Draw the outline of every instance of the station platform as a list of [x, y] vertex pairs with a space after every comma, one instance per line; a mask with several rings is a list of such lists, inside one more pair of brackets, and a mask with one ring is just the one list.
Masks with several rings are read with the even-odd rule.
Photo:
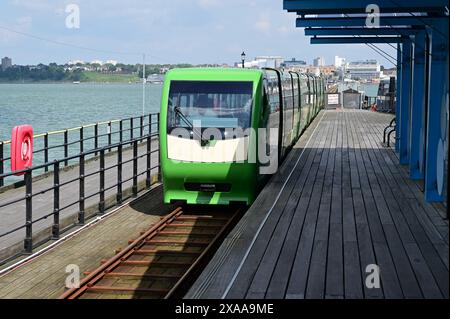
[[[393, 116], [368, 111], [328, 110], [320, 113], [290, 153], [279, 172], [271, 179], [254, 204], [230, 233], [185, 297], [189, 299], [204, 298], [248, 299], [261, 298], [449, 298], [448, 220], [444, 220], [447, 209], [441, 204], [429, 204], [424, 201], [421, 185], [409, 179], [407, 168], [400, 166], [396, 152], [381, 145], [383, 130], [389, 123]], [[371, 274], [379, 274], [380, 286], [376, 286], [376, 279]]]
[[115, 255], [115, 250], [127, 246], [129, 240], [135, 239], [140, 232], [147, 229], [160, 220], [161, 216], [168, 214], [175, 207], [163, 204], [162, 186], [155, 185], [154, 189], [125, 205], [110, 213], [101, 220], [92, 224], [81, 230], [77, 234], [70, 236], [42, 254], [0, 276], [0, 299], [55, 299], [65, 292], [66, 279], [69, 274], [65, 272], [68, 265], [78, 265], [82, 279], [85, 271], [92, 271], [98, 268], [102, 260], [110, 258]]

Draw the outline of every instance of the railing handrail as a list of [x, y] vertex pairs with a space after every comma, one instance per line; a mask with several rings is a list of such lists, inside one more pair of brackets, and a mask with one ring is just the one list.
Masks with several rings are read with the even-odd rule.
[[59, 159], [56, 159], [50, 162], [45, 163], [38, 165], [29, 167], [22, 170], [18, 170], [16, 171], [3, 174], [0, 175], [0, 178], [4, 178], [18, 174], [22, 174], [26, 173], [30, 171], [42, 169], [46, 167], [52, 166], [57, 163], [60, 163], [73, 160], [78, 159], [82, 156], [86, 156], [94, 154], [106, 149], [106, 150], [116, 148], [120, 145], [132, 145], [135, 141], [139, 142], [151, 137], [151, 138], [159, 136], [159, 133], [151, 133], [144, 136], [135, 138], [128, 140], [101, 147], [87, 151], [82, 152], [74, 155]]
[[[60, 130], [36, 134], [34, 135], [36, 148], [35, 146], [33, 153], [39, 165], [33, 166], [43, 169], [46, 174], [50, 169], [50, 165], [44, 165], [49, 163], [53, 163], [53, 159], [58, 159], [64, 156], [64, 167], [69, 166], [69, 160], [75, 159], [70, 155], [74, 150], [78, 153], [85, 151], [86, 145], [90, 149], [94, 150], [96, 156], [100, 145], [110, 145], [119, 140], [120, 142], [133, 140], [135, 136], [144, 136], [145, 131], [152, 132], [157, 131], [154, 126], [160, 124], [153, 121], [155, 117], [159, 116], [157, 112], [120, 119], [98, 122], [81, 126]], [[5, 154], [5, 145], [11, 145], [11, 140], [6, 141], [0, 141], [0, 188], [8, 184], [14, 183], [11, 177], [16, 174], [11, 174], [10, 170], [6, 168], [6, 163], [10, 162], [11, 158], [10, 154]], [[6, 177], [9, 177], [10, 181], [6, 183]], [[76, 131], [75, 135], [68, 133]], [[106, 128], [106, 132], [102, 131]], [[52, 135], [55, 138], [51, 139]]]
[[[85, 128], [95, 127], [97, 125], [104, 125], [109, 124], [118, 123], [121, 121], [128, 121], [128, 120], [141, 118], [142, 116], [146, 116], [158, 114], [158, 112], [154, 112], [152, 113], [148, 113], [144, 115], [124, 118], [122, 119], [118, 119], [107, 121], [98, 122], [80, 126], [76, 127], [61, 129], [59, 130], [46, 132], [33, 135], [33, 138], [39, 138], [47, 136], [62, 134], [66, 133], [64, 132], [69, 132], [78, 131]], [[0, 141], [0, 144], [7, 145], [11, 144], [12, 140], [2, 140], [4, 141]], [[120, 131], [116, 131], [117, 134]], [[140, 127], [135, 127], [138, 128]]]

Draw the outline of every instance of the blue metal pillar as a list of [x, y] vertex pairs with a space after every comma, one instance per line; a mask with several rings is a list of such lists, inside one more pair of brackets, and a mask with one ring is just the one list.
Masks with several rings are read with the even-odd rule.
[[409, 164], [409, 143], [410, 121], [410, 110], [412, 83], [411, 84], [412, 76], [412, 66], [411, 59], [412, 43], [410, 39], [408, 39], [403, 42], [402, 57], [402, 70], [401, 81], [402, 79], [401, 90], [400, 117], [398, 121], [399, 129], [397, 132], [399, 135], [397, 140], [399, 143], [399, 150], [400, 164], [404, 165]]
[[445, 165], [446, 150], [448, 143], [448, 88], [449, 86], [447, 74], [449, 69], [448, 62], [448, 50], [449, 24], [448, 19], [433, 24], [432, 27], [427, 27], [431, 40], [431, 57], [429, 91], [428, 118], [427, 127], [425, 173], [425, 197], [428, 202], [444, 201]]
[[400, 149], [399, 144], [399, 132], [401, 113], [400, 114], [401, 109], [400, 104], [401, 106], [402, 79], [401, 74], [402, 76], [402, 49], [403, 47], [401, 43], [397, 43], [397, 75], [396, 96], [396, 131], [397, 129], [396, 136], [397, 136], [395, 144], [395, 150], [398, 154]]
[[426, 36], [426, 31], [424, 30], [415, 35], [413, 46], [413, 53], [412, 86], [413, 86], [412, 93], [410, 124], [411, 126], [409, 139], [410, 144], [409, 161], [410, 175], [411, 179], [419, 180], [424, 178], [423, 162], [424, 150], [424, 133], [425, 129], [423, 120], [425, 116], [425, 88], [426, 90], [425, 77], [426, 68], [425, 64]]

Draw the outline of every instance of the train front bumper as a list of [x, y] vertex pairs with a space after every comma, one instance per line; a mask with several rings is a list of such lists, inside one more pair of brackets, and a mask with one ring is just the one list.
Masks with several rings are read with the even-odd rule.
[[176, 201], [184, 201], [188, 204], [200, 204], [227, 205], [234, 202], [240, 202], [249, 205], [254, 201], [257, 189], [256, 165], [245, 163], [203, 163], [181, 162], [166, 160], [162, 166], [164, 194], [164, 203], [170, 203]]

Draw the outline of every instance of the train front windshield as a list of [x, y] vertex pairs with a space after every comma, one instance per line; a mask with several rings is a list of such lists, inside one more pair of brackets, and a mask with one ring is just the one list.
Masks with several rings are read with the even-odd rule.
[[210, 128], [216, 128], [221, 130], [241, 128], [244, 130], [250, 127], [252, 106], [253, 102], [253, 82], [204, 81], [171, 81], [168, 106], [168, 133], [170, 134], [175, 128], [181, 128], [192, 129], [192, 125], [203, 129]]

